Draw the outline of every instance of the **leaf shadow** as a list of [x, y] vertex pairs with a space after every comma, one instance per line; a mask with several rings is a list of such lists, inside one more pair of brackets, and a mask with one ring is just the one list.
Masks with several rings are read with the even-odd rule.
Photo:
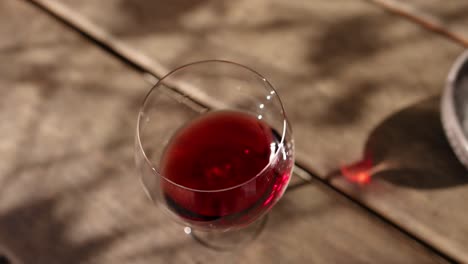
[[[69, 230], [74, 223], [74, 219], [77, 217], [76, 212], [72, 210], [64, 214], [58, 212], [61, 205], [61, 201], [66, 197], [71, 189], [63, 189], [59, 194], [47, 197], [38, 198], [15, 206], [0, 213], [0, 239], [16, 258], [25, 263], [82, 263], [87, 261], [91, 258], [111, 245], [111, 243], [123, 235], [118, 233], [98, 236], [92, 239], [78, 242], [71, 239], [68, 234]], [[98, 188], [107, 182], [109, 179], [105, 177], [99, 177], [83, 184], [78, 188], [88, 191]]]
[[340, 19], [328, 25], [324, 30], [318, 40], [312, 39], [314, 47], [319, 47], [312, 50], [308, 57], [310, 63], [320, 65], [319, 76], [336, 76], [344, 68], [348, 67], [353, 64], [358, 60], [362, 60], [367, 57], [373, 56], [386, 46], [382, 36], [382, 29], [389, 23], [388, 19], [376, 19], [375, 15], [363, 15], [361, 16], [353, 16], [348, 18]]

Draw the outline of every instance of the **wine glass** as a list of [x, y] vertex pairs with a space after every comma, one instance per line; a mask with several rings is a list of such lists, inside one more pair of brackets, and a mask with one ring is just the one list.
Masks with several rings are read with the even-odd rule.
[[218, 249], [230, 249], [253, 239], [259, 234], [265, 223], [265, 215], [282, 196], [290, 180], [294, 162], [294, 146], [291, 129], [281, 101], [276, 91], [264, 77], [255, 71], [243, 65], [227, 61], [209, 60], [192, 63], [175, 69], [158, 81], [145, 97], [138, 115], [135, 145], [135, 160], [144, 187], [149, 197], [174, 219], [185, 226], [184, 231], [206, 246]]

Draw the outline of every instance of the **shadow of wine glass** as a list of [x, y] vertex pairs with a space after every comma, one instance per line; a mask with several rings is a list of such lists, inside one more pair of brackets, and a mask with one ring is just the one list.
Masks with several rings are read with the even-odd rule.
[[398, 112], [387, 118], [371, 132], [365, 147], [365, 156], [372, 165], [371, 173], [373, 178], [378, 178], [396, 185], [419, 189], [431, 189], [446, 188], [461, 185], [468, 183], [468, 179], [466, 171], [456, 158], [445, 136], [440, 119], [439, 107], [440, 97], [431, 97]]

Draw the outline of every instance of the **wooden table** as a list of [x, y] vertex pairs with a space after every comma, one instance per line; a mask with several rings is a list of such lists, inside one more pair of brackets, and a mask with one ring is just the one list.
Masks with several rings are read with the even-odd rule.
[[[5, 0], [0, 2], [0, 156], [0, 252], [14, 263], [425, 263], [468, 262], [468, 218], [465, 203], [468, 198], [468, 175], [456, 160], [445, 139], [439, 119], [439, 98], [450, 66], [468, 42], [468, 2], [464, 0], [442, 1], [412, 0], [411, 5], [389, 0], [333, 1], [280, 0], [228, 1], [190, 0], [165, 1], [121, 0]], [[249, 65], [267, 76], [279, 91], [294, 128], [298, 166], [291, 188], [272, 211], [266, 229], [252, 245], [238, 252], [221, 253], [205, 249], [183, 234], [182, 230], [150, 203], [141, 190], [133, 163], [133, 135], [139, 102], [155, 80], [177, 65], [206, 58], [228, 59]], [[350, 182], [341, 175], [339, 168], [362, 160], [364, 152], [372, 152], [375, 169], [370, 184], [360, 186]]]

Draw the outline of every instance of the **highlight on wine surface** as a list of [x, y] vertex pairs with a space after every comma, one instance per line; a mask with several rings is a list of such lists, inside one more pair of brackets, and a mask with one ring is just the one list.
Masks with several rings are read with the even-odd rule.
[[244, 228], [267, 213], [283, 195], [291, 176], [294, 159], [294, 149], [291, 130], [281, 102], [276, 92], [264, 77], [252, 70], [239, 64], [225, 61], [204, 61], [183, 66], [169, 73], [154, 86], [145, 98], [138, 117], [135, 145], [135, 155], [137, 167], [147, 194], [176, 220], [189, 227], [201, 230], [230, 230]]

